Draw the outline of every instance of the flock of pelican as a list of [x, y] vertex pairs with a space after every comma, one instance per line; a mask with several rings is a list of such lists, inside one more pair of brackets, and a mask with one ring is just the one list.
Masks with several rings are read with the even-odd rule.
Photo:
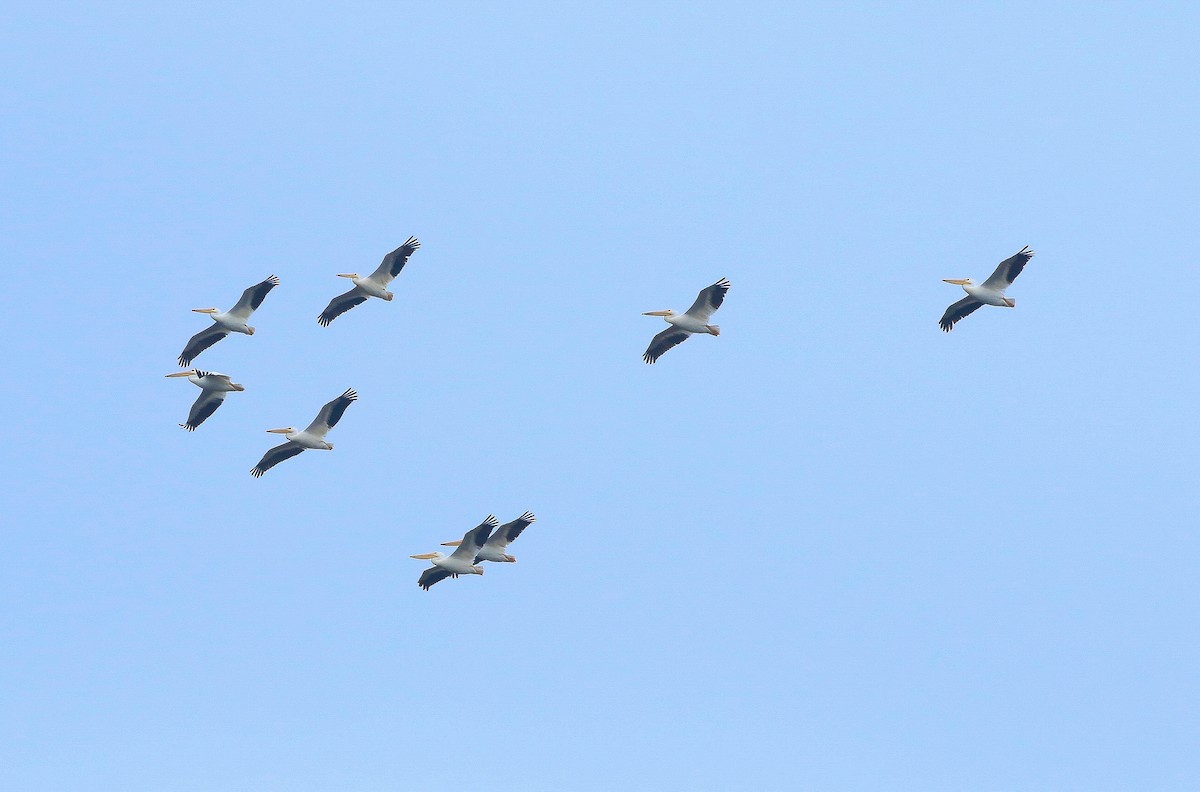
[[[504, 551], [536, 519], [530, 511], [503, 526], [491, 515], [459, 540], [442, 543], [457, 548], [447, 556], [438, 551], [410, 556], [433, 564], [421, 574], [417, 584], [425, 591], [443, 579], [484, 574], [479, 562], [510, 563], [517, 559]], [[652, 365], [664, 354], [696, 334], [720, 336], [720, 326], [708, 323], [723, 302], [731, 284], [724, 278], [701, 290], [691, 307], [681, 315], [669, 309], [646, 312], [642, 315], [662, 317], [670, 326], [653, 337], [641, 359]], [[231, 333], [253, 335], [256, 329], [247, 322], [280, 281], [274, 275], [246, 289], [233, 307], [224, 313], [215, 308], [192, 309], [198, 313], [208, 314], [213, 324], [190, 338], [178, 358], [179, 366], [190, 366], [194, 359]], [[1016, 301], [1004, 294], [1035, 253], [1027, 246], [1000, 263], [988, 278], [978, 285], [970, 279], [943, 279], [962, 288], [967, 296], [950, 305], [938, 322], [942, 331], [949, 332], [955, 324], [984, 305], [1013, 308]], [[334, 446], [324, 438], [358, 397], [356, 390], [349, 389], [322, 407], [313, 421], [301, 432], [290, 426], [266, 431], [286, 437], [286, 442], [268, 449], [250, 472], [256, 479], [280, 463], [307, 450], [332, 450]], [[386, 288], [398, 276], [421, 243], [412, 236], [386, 256], [369, 276], [347, 273], [337, 275], [351, 280], [354, 288], [333, 298], [317, 318], [318, 324], [326, 328], [334, 319], [373, 297], [390, 302], [394, 295]], [[202, 390], [181, 427], [191, 433], [213, 415], [229, 393], [246, 390], [228, 375], [194, 368], [169, 374], [167, 378], [185, 378]]]
[[[213, 324], [191, 337], [178, 358], [179, 366], [189, 366], [195, 358], [231, 333], [253, 335], [256, 329], [248, 324], [250, 317], [262, 304], [267, 295], [281, 282], [274, 275], [246, 289], [231, 310], [223, 312], [216, 308], [193, 309], [194, 312], [208, 314]], [[315, 419], [302, 432], [290, 427], [266, 430], [270, 433], [285, 435], [287, 442], [269, 449], [250, 471], [256, 479], [281, 462], [308, 450], [332, 450], [333, 445], [325, 439], [328, 432], [338, 423], [348, 406], [357, 399], [357, 393], [349, 388], [343, 394], [323, 406]], [[412, 236], [403, 245], [386, 255], [377, 269], [366, 278], [353, 274], [338, 274], [352, 280], [355, 288], [334, 298], [316, 319], [325, 328], [337, 317], [373, 296], [388, 301], [394, 298], [387, 288], [421, 244]], [[186, 421], [179, 426], [193, 432], [220, 407], [228, 392], [245, 391], [244, 386], [233, 382], [229, 375], [192, 368], [165, 376], [185, 378], [201, 389], [201, 394], [193, 404]]]

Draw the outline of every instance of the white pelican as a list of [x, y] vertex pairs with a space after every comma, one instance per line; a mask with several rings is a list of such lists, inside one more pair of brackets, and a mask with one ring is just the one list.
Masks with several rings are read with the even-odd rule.
[[229, 375], [195, 369], [191, 369], [164, 376], [168, 378], [187, 377], [188, 381], [201, 388], [202, 392], [192, 406], [186, 423], [178, 425], [190, 432], [194, 430], [218, 409], [225, 399], [227, 392], [245, 390], [243, 385], [232, 382]]
[[268, 470], [283, 461], [299, 454], [307, 449], [322, 450], [332, 450], [334, 446], [323, 439], [328, 431], [336, 425], [349, 405], [358, 398], [355, 390], [349, 389], [340, 396], [323, 406], [315, 419], [304, 431], [297, 432], [293, 427], [266, 430], [270, 433], [282, 434], [287, 437], [287, 442], [269, 449], [250, 473], [255, 477], [260, 477]]
[[370, 276], [363, 278], [355, 273], [339, 274], [338, 277], [351, 279], [355, 288], [332, 299], [328, 306], [318, 317], [318, 323], [325, 328], [337, 317], [373, 296], [390, 302], [395, 295], [385, 288], [401, 271], [414, 251], [421, 245], [415, 237], [410, 237], [404, 244], [384, 257], [381, 263]]
[[[480, 561], [505, 562], [516, 562], [517, 558], [504, 552], [508, 544], [517, 539], [523, 530], [536, 520], [534, 513], [526, 512], [516, 520], [506, 523], [495, 530], [475, 555], [474, 561], [477, 565]], [[461, 547], [462, 540], [441, 543], [444, 546]]]
[[1015, 307], [1015, 300], [1004, 295], [1006, 289], [1022, 271], [1027, 262], [1033, 257], [1034, 252], [1026, 245], [1015, 254], [1000, 263], [992, 274], [981, 284], [977, 285], [970, 279], [942, 279], [948, 283], [961, 286], [968, 296], [949, 306], [939, 321], [939, 325], [943, 331], [949, 332], [956, 323], [985, 304], [1010, 308]]
[[447, 556], [437, 552], [412, 555], [411, 558], [422, 560], [431, 560], [434, 566], [424, 571], [417, 584], [426, 591], [436, 583], [448, 577], [456, 578], [461, 574], [484, 574], [484, 568], [475, 564], [475, 556], [487, 541], [489, 536], [498, 523], [496, 516], [490, 515], [480, 524], [466, 533], [454, 552]]
[[215, 308], [193, 309], [194, 312], [209, 314], [214, 322], [213, 325], [191, 337], [178, 359], [179, 366], [189, 366], [194, 358], [232, 332], [254, 335], [255, 329], [247, 324], [249, 317], [261, 304], [266, 295], [281, 281], [273, 275], [265, 280], [246, 289], [235, 306], [225, 313]]
[[700, 291], [696, 300], [688, 311], [681, 315], [677, 315], [670, 309], [642, 313], [648, 316], [662, 316], [671, 327], [655, 335], [643, 356], [643, 360], [648, 364], [652, 364], [667, 351], [686, 340], [691, 334], [704, 333], [716, 336], [720, 334], [720, 326], [707, 324], [710, 317], [721, 305], [730, 286], [729, 281], [723, 278], [716, 283]]

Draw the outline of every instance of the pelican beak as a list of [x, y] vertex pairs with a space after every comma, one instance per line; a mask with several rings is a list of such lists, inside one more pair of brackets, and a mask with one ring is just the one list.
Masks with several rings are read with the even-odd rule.
[[237, 391], [243, 391], [246, 389], [243, 385], [235, 383], [231, 383], [232, 387]]
[[452, 546], [456, 547], [462, 544], [462, 540], [457, 540], [441, 543], [441, 546]]
[[950, 284], [959, 285], [964, 285], [967, 281], [967, 279], [943, 279], [943, 281]]
[[648, 312], [643, 312], [642, 316], [643, 315], [650, 316], [660, 316], [664, 317], [667, 316], [672, 315], [673, 311], [669, 309], [665, 310], [661, 310]]
[[285, 434], [292, 430], [289, 428], [276, 428], [278, 429], [266, 430], [268, 433]]
[[358, 275], [353, 273], [347, 274], [338, 274], [337, 277], [352, 279], [358, 277]]
[[215, 308], [206, 308], [204, 309], [192, 309], [193, 312], [205, 313], [214, 314], [220, 312]]
[[427, 553], [412, 555], [409, 557], [418, 560], [427, 560], [432, 559], [438, 556], [439, 554], [435, 552], [431, 553]]
[[518, 560], [513, 556], [509, 555], [505, 555], [505, 557], [508, 562], [512, 562], [514, 563]]
[[194, 370], [186, 370], [188, 371], [183, 371], [165, 375], [166, 378], [183, 377], [191, 376], [194, 372]]

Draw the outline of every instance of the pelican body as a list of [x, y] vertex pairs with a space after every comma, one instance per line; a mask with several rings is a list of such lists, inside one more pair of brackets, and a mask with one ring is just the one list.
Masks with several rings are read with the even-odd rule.
[[671, 327], [654, 336], [642, 359], [649, 364], [655, 363], [662, 354], [686, 340], [692, 334], [710, 334], [717, 337], [720, 333], [720, 326], [708, 324], [710, 317], [721, 305], [730, 286], [730, 282], [723, 278], [716, 283], [702, 290], [691, 307], [684, 314], [676, 314], [672, 309], [644, 312], [643, 315], [662, 317]]
[[250, 471], [255, 478], [260, 477], [268, 470], [283, 461], [299, 454], [306, 450], [333, 450], [333, 445], [325, 440], [325, 436], [339, 421], [348, 406], [357, 399], [357, 393], [353, 389], [349, 389], [339, 397], [324, 405], [318, 415], [308, 427], [302, 431], [289, 427], [267, 430], [268, 433], [283, 434], [288, 442], [269, 449], [257, 465]]
[[484, 575], [484, 568], [478, 565], [476, 556], [498, 524], [497, 518], [490, 514], [481, 524], [469, 530], [457, 544], [457, 548], [448, 556], [438, 552], [420, 554], [409, 556], [415, 559], [432, 561], [433, 566], [423, 572], [418, 581], [418, 586], [427, 591], [435, 584], [449, 577], [457, 578], [459, 575], [472, 574]]
[[244, 385], [233, 383], [229, 375], [195, 369], [190, 369], [185, 371], [164, 375], [168, 378], [186, 377], [188, 381], [200, 388], [202, 392], [192, 406], [186, 423], [178, 425], [190, 432], [193, 431], [220, 407], [228, 392], [245, 391]]
[[229, 311], [222, 312], [215, 308], [191, 309], [195, 312], [208, 314], [214, 324], [190, 338], [178, 360], [180, 366], [189, 366], [195, 357], [231, 333], [251, 335], [255, 334], [255, 328], [247, 324], [251, 315], [261, 304], [267, 294], [281, 281], [273, 275], [263, 281], [246, 289], [239, 300]]
[[970, 278], [962, 279], [943, 279], [944, 282], [960, 286], [968, 296], [949, 306], [938, 324], [944, 332], [949, 332], [956, 323], [984, 305], [1013, 308], [1016, 304], [1015, 300], [1006, 296], [1005, 292], [1035, 253], [1026, 245], [1017, 253], [1000, 263], [992, 274], [981, 284], [975, 284]]
[[403, 245], [385, 256], [379, 266], [368, 276], [362, 277], [355, 273], [340, 273], [338, 277], [347, 278], [354, 284], [354, 288], [332, 299], [326, 308], [318, 317], [318, 323], [325, 328], [336, 318], [352, 308], [365, 302], [370, 296], [390, 302], [395, 295], [386, 288], [403, 269], [412, 253], [420, 247], [419, 241], [414, 237], [410, 237]]

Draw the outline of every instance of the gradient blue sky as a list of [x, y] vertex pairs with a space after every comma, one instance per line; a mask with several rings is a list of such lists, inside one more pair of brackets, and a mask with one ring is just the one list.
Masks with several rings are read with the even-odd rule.
[[[1199, 12], [1193, 3], [795, 4], [7, 4], [0, 36], [6, 308], [0, 315], [6, 387], [4, 549], [0, 556], [0, 759], [6, 789], [144, 792], [463, 790], [1195, 790], [1200, 771], [1195, 327]], [[258, 335], [227, 339], [197, 360], [247, 385], [193, 436], [178, 429], [197, 389], [165, 378], [185, 340], [208, 322], [189, 308], [231, 305], [243, 288], [275, 272], [283, 280], [255, 317]], [[520, 563], [420, 592], [412, 559], [492, 514], [509, 520], [528, 508], [539, 518], [514, 547]], [[720, 338], [694, 338], [649, 368], [639, 356], [662, 322], [639, 311], [688, 307], [698, 288], [730, 277]], [[935, 321], [960, 292], [939, 279], [983, 275], [1026, 243], [1038, 252], [1013, 289], [1017, 310], [982, 309], [944, 336]], [[332, 435], [336, 451], [304, 454], [255, 481], [247, 472], [275, 439], [262, 429], [305, 422], [348, 386], [362, 394]], [[322, 330], [314, 317], [345, 284], [334, 273], [367, 270], [411, 233], [422, 241], [387, 305], [373, 300]]]

